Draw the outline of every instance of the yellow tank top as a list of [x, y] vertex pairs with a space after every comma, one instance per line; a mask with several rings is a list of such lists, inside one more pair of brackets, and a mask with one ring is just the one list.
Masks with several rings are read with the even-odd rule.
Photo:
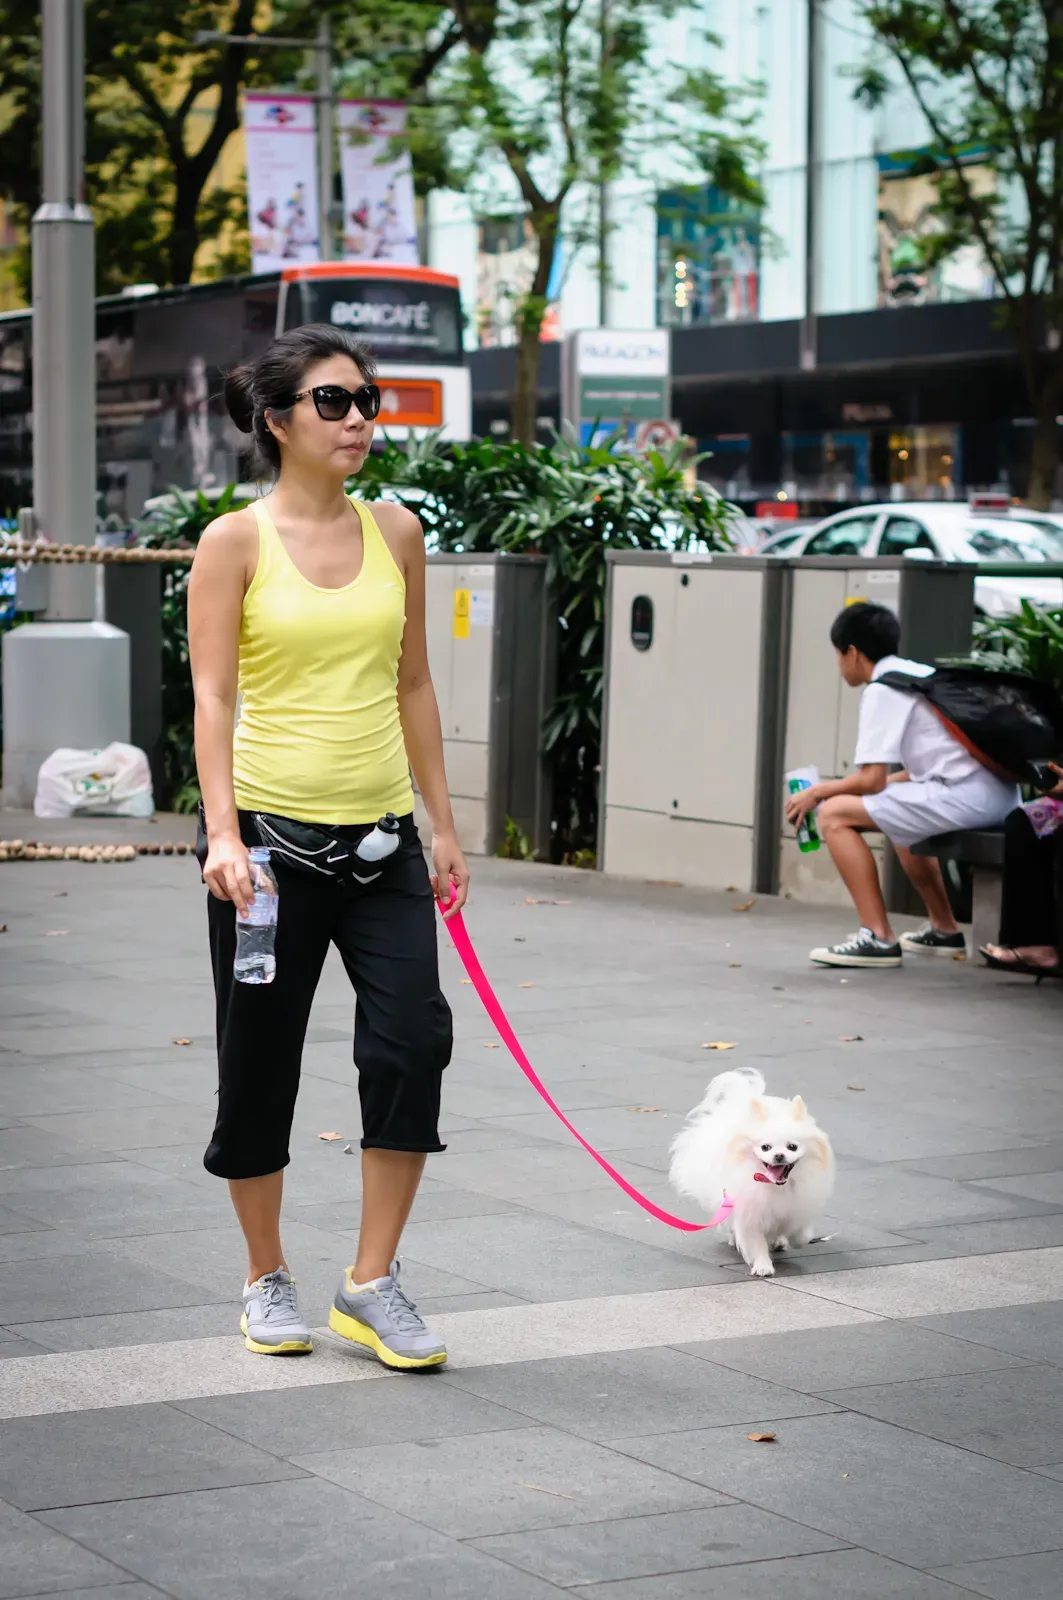
[[338, 589], [319, 588], [299, 573], [262, 504], [253, 505], [259, 528], [259, 563], [244, 600], [239, 641], [240, 718], [234, 736], [234, 792], [241, 810], [262, 810], [309, 822], [349, 824], [372, 822], [389, 810], [401, 815], [413, 810], [413, 793], [398, 711], [397, 676], [405, 618], [405, 581], [368, 506], [352, 500], [362, 521], [363, 565], [356, 580]]

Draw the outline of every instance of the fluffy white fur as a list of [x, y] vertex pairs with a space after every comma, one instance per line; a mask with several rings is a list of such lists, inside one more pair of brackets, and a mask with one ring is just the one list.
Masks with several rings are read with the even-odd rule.
[[677, 1191], [713, 1214], [727, 1194], [735, 1203], [728, 1226], [730, 1238], [754, 1276], [773, 1275], [772, 1251], [806, 1246], [816, 1236], [818, 1221], [833, 1189], [834, 1163], [830, 1141], [808, 1113], [800, 1096], [790, 1099], [766, 1095], [763, 1075], [751, 1067], [721, 1073], [712, 1080], [702, 1101], [690, 1114], [671, 1147], [670, 1180]]

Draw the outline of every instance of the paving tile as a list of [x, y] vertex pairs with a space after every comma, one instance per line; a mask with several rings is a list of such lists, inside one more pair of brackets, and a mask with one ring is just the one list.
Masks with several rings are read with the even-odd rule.
[[[447, 1189], [442, 1186], [438, 1192], [418, 1192], [411, 1218], [413, 1222], [450, 1220], [456, 1218], [501, 1214], [518, 1209], [516, 1203], [457, 1189]], [[360, 1199], [353, 1199], [348, 1201], [318, 1202], [293, 1207], [293, 1215], [310, 1224], [334, 1231], [356, 1231], [359, 1225], [361, 1212]]]
[[1056, 1426], [1045, 1427], [1046, 1420], [1063, 1417], [1063, 1371], [1058, 1367], [1027, 1365], [1017, 1368], [827, 1391], [829, 1398], [842, 1406], [1013, 1465], [1032, 1466], [1051, 1463], [1060, 1455], [1060, 1436]]
[[1063, 1207], [1063, 1168], [1021, 1175], [1001, 1175], [978, 1182], [978, 1186], [988, 1193], [1005, 1193], [1009, 1195], [1020, 1196], [1058, 1207]]
[[1052, 1143], [1034, 1144], [1013, 1149], [989, 1150], [968, 1155], [931, 1158], [906, 1164], [910, 1170], [926, 1172], [933, 1176], [954, 1177], [962, 1181], [972, 1182], [1007, 1175], [1029, 1174], [1057, 1170], [1063, 1165], [1063, 1140]]
[[580, 1600], [707, 1600], [778, 1600], [781, 1595], [788, 1600], [899, 1600], [960, 1600], [963, 1593], [950, 1583], [862, 1550], [846, 1550], [828, 1554], [746, 1562], [742, 1565], [712, 1571], [711, 1587], [707, 1587], [704, 1570], [579, 1588]]
[[[74, 1141], [98, 1151], [113, 1151], [128, 1147], [162, 1147], [201, 1138], [204, 1148], [209, 1137], [213, 1120], [213, 1107], [205, 1097], [198, 1105], [185, 1105], [173, 1102], [163, 1105], [33, 1117], [26, 1117], [29, 1123], [45, 1133], [52, 1131], [62, 1139]], [[165, 1085], [165, 1077], [160, 1074], [160, 1087]]]
[[773, 1384], [705, 1363], [697, 1365], [693, 1357], [668, 1348], [625, 1351], [462, 1370], [448, 1375], [444, 1381], [520, 1412], [527, 1417], [599, 1441], [629, 1435], [742, 1422], [755, 1423], [765, 1417], [812, 1415], [824, 1405]]
[[837, 1549], [837, 1541], [791, 1521], [746, 1505], [725, 1505], [710, 1509], [631, 1517], [625, 1520], [507, 1534], [476, 1541], [476, 1547], [563, 1588], [610, 1583], [631, 1578], [708, 1569]]
[[[947, 1254], [984, 1254], [1008, 1251], [1026, 1251], [1063, 1244], [1063, 1211], [1056, 1213], [1015, 1217], [1007, 1219], [941, 1226], [912, 1225], [907, 1230], [912, 1236], [928, 1242]], [[1036, 1207], [1036, 1202], [1026, 1202], [1028, 1208]]]
[[239, 1319], [239, 1300], [233, 1296], [218, 1303], [113, 1314], [102, 1314], [37, 1321], [17, 1325], [11, 1330], [27, 1341], [35, 1341], [35, 1351], [74, 1351], [145, 1345], [235, 1333]]
[[[557, 1589], [478, 1550], [458, 1544], [408, 1518], [382, 1509], [331, 1483], [310, 1479], [297, 1482], [174, 1495], [45, 1513], [41, 1518], [95, 1550], [113, 1553], [123, 1566], [180, 1600], [218, 1600], [219, 1594], [283, 1595], [283, 1600], [314, 1600], [352, 1593], [352, 1572], [356, 1572], [358, 1593], [385, 1593], [394, 1600], [514, 1600], [557, 1600]], [[279, 1591], [277, 1573], [285, 1574]]]
[[0, 1498], [28, 1511], [303, 1477], [303, 1473], [272, 1454], [234, 1438], [200, 1420], [165, 1405], [145, 1405], [9, 1420], [3, 1424], [3, 1451], [0, 1460]]
[[[162, 1591], [146, 1584], [134, 1581], [129, 1581], [118, 1584], [75, 1590], [64, 1588], [61, 1592], [62, 1600], [171, 1600]], [[17, 1600], [40, 1600], [40, 1592], [35, 1590], [32, 1595], [20, 1596]]]
[[237, 1438], [258, 1444], [268, 1440], [268, 1449], [285, 1458], [307, 1453], [445, 1438], [527, 1427], [527, 1417], [444, 1384], [435, 1377], [425, 1382], [400, 1375], [377, 1383], [320, 1386], [265, 1394], [247, 1394], [180, 1402], [179, 1408]]
[[94, 1160], [107, 1160], [105, 1155], [93, 1156], [81, 1145], [70, 1139], [23, 1122], [16, 1126], [0, 1129], [0, 1169], [28, 1167], [83, 1165]]
[[920, 1569], [1058, 1547], [1063, 1515], [1063, 1484], [855, 1414], [837, 1413], [778, 1423], [778, 1442], [770, 1448], [750, 1445], [744, 1428], [721, 1428], [623, 1441], [614, 1444], [640, 1459], [720, 1490]]
[[783, 1334], [766, 1334], [740, 1339], [719, 1339], [678, 1347], [689, 1354], [703, 1356], [707, 1361], [812, 1395], [843, 1386], [889, 1383], [956, 1373], [978, 1372], [1017, 1364], [1019, 1357], [966, 1342], [961, 1334], [952, 1339], [927, 1327], [881, 1320], [847, 1327], [796, 1330]]
[[528, 1300], [567, 1300], [593, 1295], [631, 1292], [633, 1285], [644, 1291], [727, 1281], [725, 1272], [715, 1264], [697, 1262], [663, 1248], [624, 1241], [577, 1225], [526, 1212], [433, 1223], [412, 1223], [404, 1236], [404, 1250], [409, 1259], [433, 1263], [439, 1269], [485, 1280], [492, 1287]]
[[592, 1522], [655, 1511], [691, 1509], [720, 1503], [719, 1494], [553, 1429], [534, 1427], [472, 1436], [297, 1456], [296, 1463], [397, 1512], [415, 1506], [418, 1521], [458, 1539], [472, 1539], [499, 1533]]
[[7, 1325], [56, 1319], [74, 1314], [80, 1316], [202, 1304], [206, 1294], [202, 1286], [180, 1280], [153, 1269], [103, 1254], [81, 1254], [73, 1256], [0, 1264], [0, 1299]]
[[72, 1540], [42, 1526], [39, 1521], [9, 1505], [0, 1502], [0, 1549], [4, 1553], [0, 1565], [0, 1600], [15, 1600], [19, 1597], [69, 1591], [75, 1587], [119, 1583], [129, 1574], [110, 1561], [103, 1559]]
[[951, 1312], [1039, 1302], [1058, 1297], [1063, 1285], [1063, 1250], [1053, 1247], [996, 1253], [978, 1253], [953, 1259], [924, 1259], [911, 1264], [879, 1266], [837, 1274], [793, 1276], [787, 1286], [794, 1292], [819, 1296], [879, 1315], [903, 1318], [925, 1318]]
[[29, 1233], [30, 1232], [47, 1231], [47, 1225], [19, 1213], [7, 1207], [0, 1206], [0, 1235]]
[[992, 1561], [965, 1563], [940, 1570], [938, 1576], [960, 1586], [966, 1591], [995, 1600], [1058, 1600], [1061, 1590], [1061, 1567], [1063, 1563], [1063, 1547], [1053, 1552], [1011, 1557]]
[[829, 1207], [833, 1216], [903, 1233], [911, 1230], [913, 1224], [935, 1226], [954, 1221], [973, 1222], [979, 1219], [1028, 1214], [1029, 1208], [1020, 1200], [951, 1178], [911, 1172], [892, 1165], [839, 1172], [836, 1192]]
[[94, 1112], [104, 1109], [172, 1104], [163, 1094], [145, 1089], [135, 1090], [116, 1081], [110, 1081], [88, 1069], [65, 1064], [60, 1065], [47, 1059], [21, 1061], [17, 1067], [6, 1063], [4, 1072], [0, 1079], [0, 1116], [8, 1115], [17, 1120], [29, 1116], [85, 1111]]

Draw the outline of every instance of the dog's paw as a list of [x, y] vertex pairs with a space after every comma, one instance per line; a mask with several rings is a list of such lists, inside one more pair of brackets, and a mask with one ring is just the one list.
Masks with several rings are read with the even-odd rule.
[[769, 1256], [763, 1256], [755, 1259], [750, 1266], [750, 1275], [760, 1277], [774, 1276], [775, 1268]]
[[790, 1240], [785, 1236], [780, 1236], [773, 1242], [772, 1247], [773, 1251], [785, 1253], [791, 1249]]

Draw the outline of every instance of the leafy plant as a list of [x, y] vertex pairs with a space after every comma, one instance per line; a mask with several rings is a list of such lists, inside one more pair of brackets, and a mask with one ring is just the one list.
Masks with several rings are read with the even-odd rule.
[[527, 834], [513, 819], [507, 816], [505, 824], [504, 837], [496, 852], [497, 858], [528, 861], [534, 859], [535, 851]]
[[1052, 685], [1059, 693], [1063, 695], [1063, 608], [1038, 606], [1023, 600], [1020, 612], [1001, 618], [976, 623], [973, 660], [982, 665], [1025, 672]]

